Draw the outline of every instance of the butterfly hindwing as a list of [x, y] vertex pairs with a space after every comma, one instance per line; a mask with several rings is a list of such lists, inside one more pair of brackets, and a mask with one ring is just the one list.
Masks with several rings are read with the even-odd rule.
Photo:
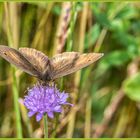
[[0, 56], [2, 57], [9, 62], [17, 67], [21, 69], [27, 73], [32, 75], [34, 76], [38, 76], [39, 74], [38, 72], [31, 64], [19, 51], [9, 47], [8, 46], [0, 45]]
[[47, 56], [41, 52], [35, 49], [31, 48], [19, 48], [19, 50], [26, 59], [29, 60], [32, 65], [34, 65], [35, 68], [42, 74], [43, 74], [48, 64], [49, 60]]
[[81, 54], [77, 52], [64, 52], [66, 53], [59, 54], [55, 56], [51, 59], [50, 60], [51, 65], [52, 67], [52, 71], [51, 75], [52, 79], [58, 78], [72, 73], [77, 71], [91, 64], [96, 61], [101, 57], [104, 55], [100, 53], [89, 53]]

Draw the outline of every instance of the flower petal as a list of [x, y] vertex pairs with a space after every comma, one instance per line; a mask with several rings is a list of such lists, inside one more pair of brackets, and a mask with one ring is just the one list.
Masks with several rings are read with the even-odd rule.
[[54, 106], [54, 111], [57, 112], [62, 112], [61, 106], [60, 105], [55, 107]]
[[21, 98], [19, 98], [18, 102], [19, 100], [19, 104], [20, 102], [23, 106], [24, 104], [24, 100]]
[[36, 121], [38, 122], [42, 119], [43, 115], [44, 114], [38, 113], [36, 116]]
[[54, 116], [53, 112], [47, 112], [48, 116], [48, 117], [53, 118], [54, 118]]
[[28, 113], [28, 117], [34, 116], [33, 115], [37, 112], [32, 111], [29, 111]]

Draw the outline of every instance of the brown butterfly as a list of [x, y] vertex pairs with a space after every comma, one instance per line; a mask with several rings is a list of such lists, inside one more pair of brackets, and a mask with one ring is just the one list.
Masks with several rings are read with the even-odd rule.
[[91, 64], [96, 61], [104, 55], [101, 53], [86, 53], [82, 54], [78, 52], [65, 52], [57, 55], [51, 58], [48, 58], [46, 55], [39, 51], [35, 49], [29, 48], [19, 48], [19, 50], [14, 49], [7, 46], [1, 45], [0, 46], [0, 56], [7, 60], [9, 62], [13, 64], [27, 73], [34, 76], [43, 81], [50, 81], [63, 76], [73, 73]]

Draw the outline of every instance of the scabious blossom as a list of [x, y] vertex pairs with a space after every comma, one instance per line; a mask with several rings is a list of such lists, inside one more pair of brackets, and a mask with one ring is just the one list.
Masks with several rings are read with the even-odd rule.
[[29, 89], [28, 90], [28, 94], [26, 97], [25, 95], [24, 104], [27, 108], [29, 110], [28, 115], [30, 117], [36, 114], [36, 120], [39, 121], [40, 121], [46, 112], [49, 118], [54, 118], [54, 113], [57, 112], [61, 113], [62, 111], [62, 105], [73, 105], [67, 102], [68, 94], [69, 93], [61, 92], [57, 89], [57, 88], [53, 86], [43, 85], [36, 85]]

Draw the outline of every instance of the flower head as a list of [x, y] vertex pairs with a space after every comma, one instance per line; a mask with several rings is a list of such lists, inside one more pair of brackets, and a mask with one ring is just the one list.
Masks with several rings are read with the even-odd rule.
[[25, 95], [24, 104], [29, 110], [28, 115], [30, 117], [34, 115], [34, 114], [38, 114], [36, 116], [36, 120], [39, 121], [40, 121], [45, 113], [47, 113], [48, 117], [53, 118], [54, 116], [54, 112], [62, 112], [62, 105], [66, 105], [67, 104], [71, 105], [71, 104], [67, 102], [68, 94], [64, 92], [61, 93], [56, 87], [51, 86], [35, 85], [34, 87], [28, 90], [28, 94], [26, 97]]

